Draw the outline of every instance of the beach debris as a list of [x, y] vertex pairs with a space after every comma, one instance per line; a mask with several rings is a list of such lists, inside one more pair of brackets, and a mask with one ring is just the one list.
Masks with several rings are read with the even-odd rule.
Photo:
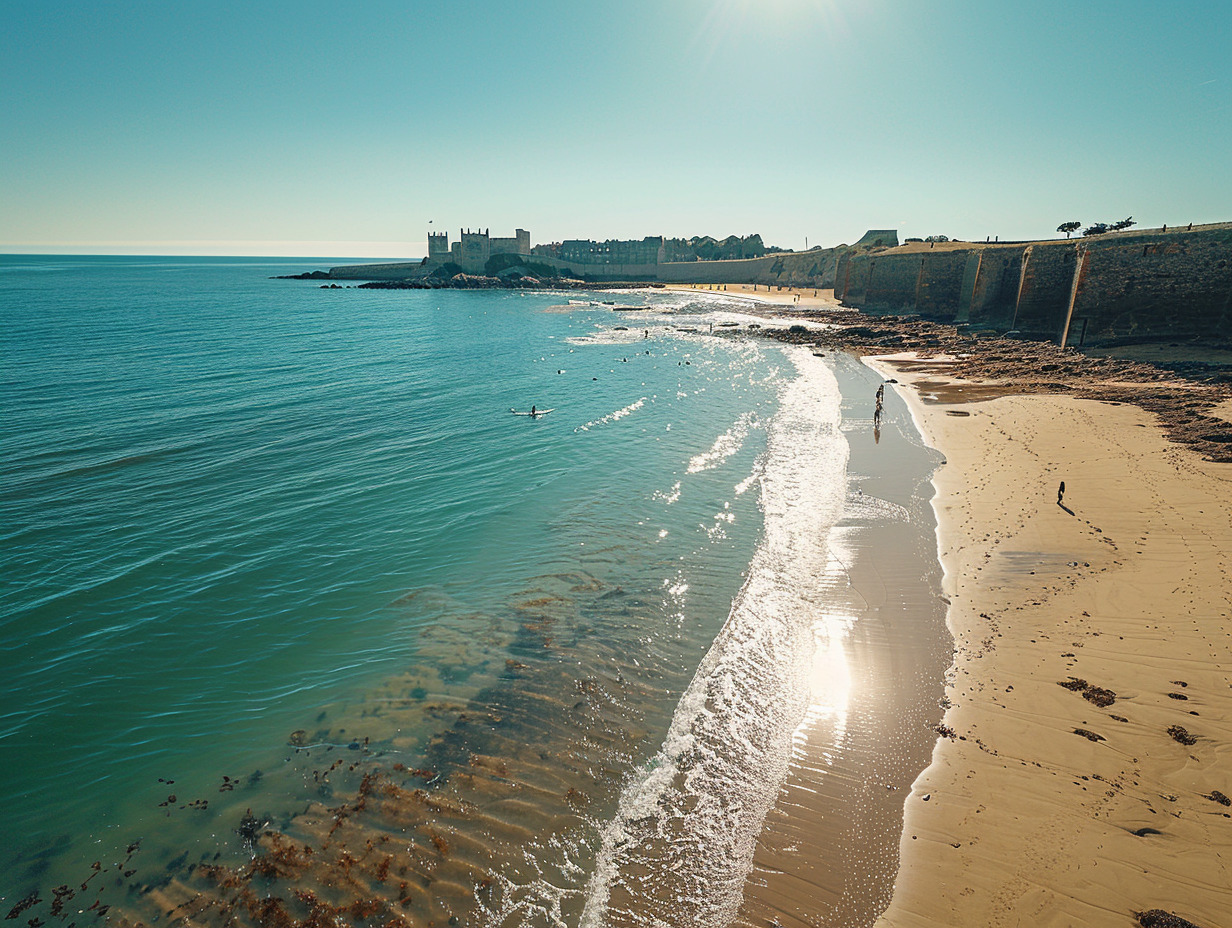
[[1213, 790], [1205, 796], [1210, 800], [1218, 803], [1224, 806], [1232, 806], [1232, 798], [1230, 798], [1219, 790]]
[[1131, 831], [1132, 834], [1139, 837], [1144, 837], [1152, 835], [1161, 835], [1164, 833], [1157, 829], [1150, 827], [1143, 827]]
[[1098, 707], [1103, 708], [1111, 705], [1115, 702], [1116, 694], [1112, 691], [1108, 689], [1091, 685], [1083, 694], [1084, 698]]
[[1196, 743], [1197, 739], [1194, 735], [1190, 734], [1184, 727], [1178, 725], [1174, 725], [1167, 728], [1167, 733], [1176, 741], [1184, 745], [1192, 745]]
[[[1084, 679], [1071, 676], [1067, 681], [1059, 681], [1057, 685], [1072, 691], [1081, 693], [1084, 698], [1098, 707], [1103, 708], [1114, 704], [1116, 697], [1116, 693], [1109, 689], [1092, 685]], [[1073, 657], [1072, 653], [1063, 656]]]
[[1073, 729], [1073, 733], [1081, 736], [1093, 742], [1101, 742], [1107, 740], [1103, 737], [1096, 733], [1085, 729], [1076, 728]]
[[1161, 909], [1153, 909], [1142, 912], [1136, 913], [1137, 921], [1142, 928], [1201, 928], [1192, 922], [1179, 916]]
[[1188, 701], [1188, 696], [1184, 694], [1178, 693], [1167, 693], [1168, 697], [1175, 700]]

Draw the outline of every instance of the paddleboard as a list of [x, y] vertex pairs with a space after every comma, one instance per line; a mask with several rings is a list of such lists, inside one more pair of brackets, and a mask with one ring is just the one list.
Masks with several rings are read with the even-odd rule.
[[511, 408], [510, 412], [515, 415], [537, 417], [545, 415], [554, 411], [555, 408], [539, 409], [533, 413], [529, 411], [521, 411]]

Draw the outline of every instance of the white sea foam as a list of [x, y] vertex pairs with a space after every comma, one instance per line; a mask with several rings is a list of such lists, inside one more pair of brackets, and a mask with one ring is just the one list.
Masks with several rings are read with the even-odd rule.
[[725, 461], [740, 450], [749, 433], [753, 417], [750, 413], [745, 413], [722, 435], [718, 437], [710, 449], [691, 458], [687, 468], [688, 473], [693, 474], [712, 469], [719, 466]]
[[780, 409], [768, 425], [761, 483], [765, 530], [729, 617], [680, 700], [661, 749], [624, 787], [615, 817], [604, 825], [581, 924], [587, 928], [618, 924], [725, 926], [735, 917], [762, 823], [788, 773], [794, 733], [817, 702], [812, 683], [817, 673], [818, 629], [825, 626], [823, 585], [829, 558], [825, 539], [844, 507], [847, 444], [839, 428], [839, 394], [833, 374], [801, 349], [790, 354], [798, 375], [782, 388]]
[[669, 491], [656, 491], [654, 495], [655, 499], [663, 501], [667, 505], [675, 504], [680, 498], [682, 485], [682, 481], [676, 481]]
[[573, 431], [578, 432], [587, 431], [597, 426], [607, 424], [625, 417], [642, 408], [645, 404], [648, 398], [642, 397], [634, 403], [578, 427]]
[[760, 461], [748, 476], [741, 481], [734, 487], [734, 491], [737, 496], [742, 495], [763, 477]]

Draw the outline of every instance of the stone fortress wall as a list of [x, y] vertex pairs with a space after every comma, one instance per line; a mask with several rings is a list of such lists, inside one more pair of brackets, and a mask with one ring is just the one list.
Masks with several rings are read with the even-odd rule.
[[1189, 228], [1151, 229], [1066, 240], [1011, 244], [915, 243], [895, 248], [841, 254], [836, 272], [835, 297], [845, 304], [871, 312], [919, 313], [930, 318], [1069, 344], [1087, 344], [1171, 336], [1232, 336], [1232, 223]]
[[[487, 232], [463, 231], [460, 241], [449, 243], [447, 234], [429, 235], [429, 256], [423, 263], [333, 268], [331, 278], [354, 280], [397, 279], [424, 276], [451, 260], [471, 274], [482, 274], [491, 255], [515, 254], [564, 276], [603, 281], [780, 285], [832, 290], [842, 304], [875, 313], [910, 313], [982, 329], [1077, 345], [1169, 337], [1232, 337], [1232, 222], [1183, 228], [1136, 230], [1075, 239], [1012, 243], [914, 242], [899, 245], [894, 230], [871, 230], [853, 246], [776, 253], [756, 258], [712, 261], [613, 263], [620, 256], [650, 257], [651, 238], [614, 250], [604, 242], [599, 264], [532, 253], [529, 232], [519, 229], [512, 238], [491, 238]], [[571, 257], [586, 257], [574, 246]]]

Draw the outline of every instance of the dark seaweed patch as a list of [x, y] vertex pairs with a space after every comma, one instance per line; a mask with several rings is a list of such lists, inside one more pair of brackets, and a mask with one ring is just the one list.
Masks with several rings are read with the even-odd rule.
[[1169, 912], [1159, 909], [1154, 909], [1137, 913], [1138, 924], [1144, 928], [1201, 928], [1195, 923]]
[[1098, 734], [1088, 730], [1076, 728], [1072, 732], [1094, 742], [1101, 742], [1107, 739]]
[[1184, 727], [1177, 725], [1168, 727], [1167, 732], [1173, 739], [1182, 744], [1187, 745], [1192, 745], [1196, 743], [1197, 739], [1194, 735], [1190, 734]]

